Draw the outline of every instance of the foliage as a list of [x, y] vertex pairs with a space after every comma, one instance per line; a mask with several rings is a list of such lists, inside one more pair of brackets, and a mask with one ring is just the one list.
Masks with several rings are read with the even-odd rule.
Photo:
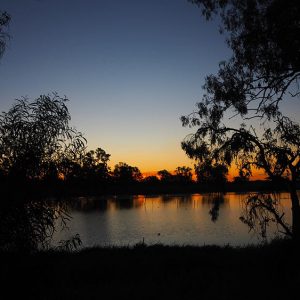
[[143, 181], [144, 183], [151, 184], [155, 184], [159, 183], [159, 180], [157, 176], [148, 176], [144, 178]]
[[253, 168], [263, 169], [271, 180], [286, 179], [290, 178], [296, 181], [299, 177], [300, 173], [300, 126], [286, 117], [278, 117], [274, 121], [275, 127], [266, 129], [262, 135], [257, 135], [255, 130], [252, 126], [248, 129], [243, 127], [237, 128], [232, 128], [221, 124], [215, 127], [207, 123], [205, 119], [198, 119], [199, 125], [196, 134], [190, 135], [182, 142], [182, 146], [189, 157], [197, 159], [202, 163], [204, 170], [206, 163], [220, 162], [225, 166], [229, 166], [235, 162], [238, 168], [247, 174], [251, 174]]
[[263, 238], [267, 238], [267, 229], [270, 224], [274, 222], [277, 227], [278, 231], [292, 238], [293, 234], [290, 225], [285, 222], [284, 218], [284, 214], [280, 208], [280, 202], [276, 194], [271, 194], [253, 193], [245, 200], [243, 214], [240, 218], [242, 222], [248, 225], [250, 229], [255, 231], [258, 229], [260, 234]]
[[169, 172], [166, 170], [165, 169], [158, 171], [157, 174], [159, 177], [161, 182], [166, 182], [164, 183], [172, 181], [173, 175]]
[[131, 183], [135, 182], [143, 180], [142, 179], [142, 175], [140, 171], [137, 167], [131, 166], [123, 162], [118, 162], [120, 163], [116, 164], [112, 173], [114, 178], [117, 183]]
[[234, 177], [234, 182], [237, 183], [244, 183], [249, 181], [250, 176], [249, 172], [244, 172], [243, 170], [239, 170], [239, 175]]
[[192, 182], [192, 169], [189, 167], [184, 166], [180, 167], [180, 166], [176, 168], [175, 173], [175, 178], [178, 182], [183, 183], [187, 183]]
[[[227, 42], [233, 53], [229, 60], [221, 63], [217, 75], [211, 75], [206, 78], [204, 87], [205, 93], [201, 101], [197, 105], [197, 111], [181, 118], [183, 126], [196, 127], [196, 132], [186, 137], [182, 143], [182, 147], [189, 157], [197, 160], [197, 166], [201, 171], [206, 169], [208, 164], [212, 167], [219, 164], [227, 168], [235, 163], [243, 178], [249, 178], [254, 168], [264, 170], [269, 179], [289, 189], [292, 203], [293, 221], [291, 233], [293, 237], [300, 238], [300, 208], [296, 190], [296, 183], [299, 179], [300, 171], [300, 125], [282, 114], [280, 110], [280, 104], [283, 99], [293, 98], [299, 98], [300, 57], [299, 53], [300, 45], [300, 2], [293, 0], [287, 2], [282, 0], [255, 0], [251, 1], [223, 0], [190, 0], [202, 8], [202, 13], [209, 19], [218, 14], [221, 21], [221, 31], [226, 32]], [[263, 217], [261, 207], [267, 213], [277, 213], [274, 202], [269, 201], [267, 206], [265, 199], [261, 197], [249, 197], [247, 213], [261, 214], [260, 220], [267, 222], [267, 218]], [[232, 118], [237, 116], [244, 122], [238, 127], [229, 125]], [[257, 224], [249, 219], [245, 218], [249, 224]], [[284, 228], [285, 233], [289, 235], [288, 231]], [[260, 121], [255, 123], [256, 118]]]
[[98, 147], [95, 151], [93, 150], [88, 151], [83, 157], [82, 162], [82, 170], [83, 179], [94, 182], [101, 182], [108, 181], [109, 177], [109, 168], [107, 164], [109, 160], [110, 154], [107, 154], [103, 149], [99, 148]]
[[201, 183], [202, 183], [222, 184], [227, 182], [228, 167], [223, 164], [221, 164], [215, 163], [217, 164], [203, 163], [205, 164], [201, 164], [195, 165], [195, 172], [197, 177], [197, 181]]
[[202, 103], [210, 106], [211, 112], [215, 117], [215, 121], [220, 121], [225, 111], [230, 108], [242, 116], [271, 117], [276, 116], [281, 100], [287, 97], [295, 97], [299, 95], [297, 83], [300, 75], [300, 24], [299, 20], [300, 12], [300, 2], [296, 0], [255, 0], [251, 1], [243, 0], [189, 0], [202, 8], [202, 13], [209, 19], [216, 15], [220, 16], [222, 33], [226, 31], [227, 43], [233, 52], [231, 59], [220, 64], [220, 68], [217, 75], [211, 75], [206, 78], [205, 86], [206, 94]]
[[85, 140], [82, 135], [69, 125], [70, 115], [66, 106], [67, 99], [54, 94], [53, 96], [43, 95], [31, 102], [26, 99], [18, 100], [8, 112], [3, 112], [0, 118], [0, 169], [3, 177], [7, 182], [2, 191], [6, 198], [1, 204], [0, 211], [1, 228], [0, 233], [1, 249], [12, 249], [28, 251], [48, 247], [55, 228], [55, 222], [60, 218], [64, 225], [69, 217], [64, 206], [51, 205], [36, 195], [35, 186], [31, 183], [53, 178], [58, 180], [59, 175], [63, 170], [65, 160], [76, 162], [80, 161], [85, 148]]
[[77, 161], [81, 159], [85, 146], [85, 140], [80, 132], [69, 126], [70, 115], [66, 106], [67, 99], [54, 94], [52, 98], [50, 95], [42, 95], [34, 101], [30, 102], [25, 98], [18, 100], [8, 112], [3, 112], [0, 118], [0, 168], [3, 173], [13, 178], [13, 180], [42, 179], [53, 173], [56, 177], [60, 173], [63, 161]]

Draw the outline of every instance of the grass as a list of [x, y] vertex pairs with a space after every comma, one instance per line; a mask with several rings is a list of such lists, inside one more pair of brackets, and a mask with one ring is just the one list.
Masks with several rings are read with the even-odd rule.
[[299, 246], [287, 241], [279, 241], [265, 246], [237, 248], [212, 246], [196, 247], [164, 246], [160, 245], [150, 246], [139, 244], [134, 247], [117, 247], [91, 248], [72, 253], [68, 252], [49, 251], [32, 254], [23, 254], [2, 253], [0, 257], [2, 295], [8, 295], [6, 299], [14, 299], [20, 291], [23, 299], [150, 299], [287, 299], [294, 293], [299, 294], [300, 272]]

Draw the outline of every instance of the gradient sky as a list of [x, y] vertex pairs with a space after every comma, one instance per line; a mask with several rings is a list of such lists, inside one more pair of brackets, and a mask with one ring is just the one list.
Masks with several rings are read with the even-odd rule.
[[180, 147], [180, 142], [191, 131], [181, 126], [180, 116], [193, 111], [196, 102], [200, 100], [205, 76], [216, 72], [219, 62], [229, 57], [230, 53], [218, 31], [218, 26], [213, 22], [206, 22], [202, 17], [199, 9], [186, 0], [7, 0], [1, 0], [0, 9], [9, 12], [12, 18], [9, 30], [12, 37], [0, 64], [0, 111], [7, 111], [15, 99], [25, 95], [34, 100], [40, 95], [55, 92], [70, 98], [68, 105], [72, 118], [72, 124], [86, 136], [90, 150], [99, 147], [111, 154], [111, 166], [120, 161], [137, 166], [144, 172], [157, 171], [165, 168], [171, 171], [179, 166], [192, 164]]

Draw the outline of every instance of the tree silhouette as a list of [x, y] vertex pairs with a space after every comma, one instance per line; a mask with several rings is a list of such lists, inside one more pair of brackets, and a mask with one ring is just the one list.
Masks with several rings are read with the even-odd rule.
[[8, 112], [4, 112], [0, 117], [0, 168], [4, 174], [16, 181], [25, 181], [31, 179], [42, 179], [54, 172], [57, 177], [61, 169], [62, 162], [66, 160], [73, 161], [79, 161], [85, 149], [86, 142], [81, 133], [68, 125], [71, 118], [66, 105], [67, 99], [54, 94], [52, 98], [50, 95], [42, 95], [37, 99], [31, 102], [25, 98], [18, 100]]
[[165, 170], [161, 170], [157, 172], [157, 174], [161, 182], [167, 183], [173, 181], [173, 175], [171, 173], [164, 169]]
[[184, 166], [180, 167], [180, 166], [176, 168], [175, 173], [175, 177], [176, 181], [180, 182], [181, 183], [188, 183], [192, 182], [192, 169], [189, 167]]
[[125, 183], [131, 183], [136, 182], [142, 180], [142, 175], [139, 169], [136, 167], [131, 166], [123, 162], [119, 162], [119, 163], [115, 165], [113, 172], [113, 176], [116, 182], [124, 184]]
[[[257, 194], [250, 197], [246, 203], [246, 212], [252, 211], [248, 219], [245, 214], [242, 219], [252, 228], [256, 225], [262, 225], [262, 221], [268, 223], [272, 220], [279, 224], [284, 232], [296, 239], [300, 239], [300, 208], [296, 190], [296, 184], [299, 179], [300, 158], [299, 145], [300, 128], [298, 124], [282, 114], [279, 107], [282, 100], [291, 97], [299, 97], [299, 88], [297, 84], [300, 74], [300, 24], [299, 19], [300, 1], [265, 0], [243, 1], [227, 0], [223, 1], [203, 0], [191, 0], [200, 6], [204, 15], [209, 19], [215, 14], [219, 14], [222, 22], [221, 29], [228, 32], [227, 42], [233, 53], [231, 59], [221, 64], [217, 75], [211, 75], [207, 77], [204, 87], [206, 93], [201, 101], [197, 105], [197, 111], [187, 116], [182, 116], [181, 121], [184, 126], [197, 127], [196, 133], [187, 136], [182, 143], [182, 147], [189, 157], [196, 159], [200, 164], [221, 164], [228, 167], [235, 162], [241, 174], [250, 175], [253, 168], [262, 169], [272, 181], [286, 186], [290, 190], [293, 220], [291, 228], [287, 227], [285, 222], [280, 222], [284, 216], [280, 214], [275, 206], [277, 202], [268, 197]], [[239, 116], [243, 123], [238, 127], [230, 126], [223, 121], [231, 113], [232, 117]], [[267, 212], [272, 218], [262, 218], [262, 211]], [[254, 119], [260, 121], [254, 123]]]
[[11, 19], [10, 15], [7, 12], [3, 11], [0, 10], [0, 59], [5, 51], [7, 40], [9, 37], [9, 35], [6, 30], [8, 26]]
[[248, 182], [251, 174], [248, 172], [243, 171], [245, 170], [239, 170], [239, 175], [234, 177], [234, 182], [237, 183], [243, 183]]
[[284, 99], [298, 96], [299, 92], [297, 83], [300, 75], [300, 57], [299, 53], [300, 45], [300, 2], [296, 0], [255, 0], [251, 1], [221, 0], [189, 0], [202, 8], [202, 12], [209, 20], [215, 15], [219, 15], [222, 23], [220, 27], [221, 31], [227, 33], [227, 43], [232, 50], [233, 54], [230, 60], [220, 63], [220, 68], [217, 75], [211, 75], [206, 78], [205, 86], [206, 94], [200, 105], [209, 105], [215, 115], [215, 122], [220, 121], [225, 111], [230, 108], [240, 115], [248, 118], [265, 116], [269, 118], [276, 115], [280, 102]]
[[70, 115], [66, 106], [67, 99], [54, 94], [53, 96], [43, 95], [31, 102], [26, 99], [17, 100], [11, 109], [0, 116], [0, 168], [2, 175], [8, 184], [2, 186], [2, 191], [7, 198], [1, 202], [0, 217], [0, 249], [14, 249], [28, 251], [48, 246], [55, 228], [55, 220], [60, 217], [63, 223], [69, 218], [63, 205], [59, 206], [50, 205], [35, 195], [35, 186], [31, 184], [52, 177], [58, 178], [63, 169], [64, 161], [78, 162], [81, 158], [85, 147], [85, 140], [80, 132], [69, 126]]
[[107, 164], [109, 160], [110, 154], [107, 154], [103, 149], [99, 148], [98, 147], [95, 151], [91, 150], [84, 155], [82, 161], [82, 167], [83, 179], [87, 180], [89, 182], [98, 183], [103, 182], [107, 182], [109, 178], [109, 168]]
[[148, 176], [143, 179], [143, 182], [149, 184], [155, 184], [159, 183], [159, 180], [157, 176], [155, 176], [151, 175], [153, 176]]
[[241, 221], [248, 225], [251, 230], [258, 231], [263, 238], [267, 238], [267, 229], [270, 223], [275, 223], [277, 226], [280, 232], [290, 237], [298, 238], [297, 235], [297, 228], [294, 221], [292, 229], [290, 226], [284, 219], [284, 213], [280, 207], [280, 200], [277, 194], [268, 193], [270, 194], [262, 193], [253, 193], [247, 198], [245, 202], [242, 216], [240, 217]]
[[[261, 136], [257, 135], [253, 127], [247, 129], [243, 126], [239, 128], [233, 128], [220, 124], [214, 126], [208, 123], [208, 119], [213, 122], [210, 115], [208, 118], [199, 118], [198, 128], [195, 134], [187, 136], [182, 145], [188, 156], [202, 162], [215, 162], [228, 167], [235, 162], [241, 172], [251, 174], [253, 168], [261, 169], [265, 171], [269, 179], [276, 183], [288, 188], [291, 197], [292, 209], [292, 229], [287, 231], [286, 226], [282, 226], [285, 233], [293, 237], [298, 239], [300, 235], [300, 210], [299, 201], [296, 190], [296, 185], [300, 177], [300, 126], [286, 117], [278, 116], [274, 122], [274, 126], [265, 130]], [[268, 202], [268, 205], [264, 205], [264, 209], [268, 209], [270, 213], [274, 215], [273, 220], [277, 221], [284, 216], [276, 215], [276, 208], [270, 209], [270, 198], [260, 197], [259, 202], [257, 195], [251, 199], [256, 201], [261, 203]], [[247, 202], [257, 213], [261, 211], [252, 200]], [[194, 116], [193, 120], [187, 119], [185, 124], [189, 124], [194, 121]], [[253, 220], [251, 224], [260, 224], [260, 222]], [[272, 204], [277, 204], [273, 200]], [[246, 223], [250, 225], [249, 220]], [[244, 216], [243, 220], [247, 220]]]
[[205, 162], [203, 163], [198, 163], [195, 167], [195, 172], [197, 177], [197, 181], [200, 183], [223, 184], [227, 182], [228, 167], [226, 165], [217, 163], [214, 164], [209, 162]]

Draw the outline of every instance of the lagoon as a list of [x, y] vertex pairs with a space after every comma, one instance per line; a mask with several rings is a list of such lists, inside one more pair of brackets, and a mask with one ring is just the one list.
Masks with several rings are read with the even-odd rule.
[[[205, 193], [201, 194], [155, 195], [116, 196], [98, 197], [78, 197], [69, 200], [69, 213], [72, 218], [68, 223], [68, 230], [61, 230], [60, 223], [55, 224], [57, 230], [54, 236], [54, 245], [61, 240], [65, 240], [78, 233], [83, 243], [83, 247], [104, 246], [132, 246], [138, 243], [173, 245], [193, 245], [198, 246], [215, 244], [216, 245], [224, 245], [241, 246], [263, 242], [262, 238], [256, 233], [252, 231], [238, 218], [242, 215], [243, 205], [248, 193]], [[291, 219], [290, 199], [288, 193], [280, 193], [275, 196], [280, 198], [280, 208], [285, 214], [286, 219], [289, 223]], [[277, 236], [276, 226], [269, 226], [268, 240]]]

